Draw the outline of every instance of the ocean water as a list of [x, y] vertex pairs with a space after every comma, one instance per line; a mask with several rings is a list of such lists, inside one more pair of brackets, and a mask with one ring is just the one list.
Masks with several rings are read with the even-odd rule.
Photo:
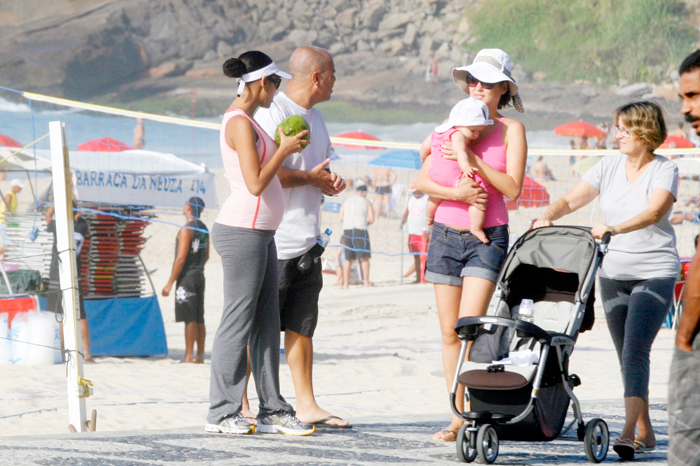
[[[12, 102], [0, 97], [0, 133], [11, 137], [24, 145], [48, 133], [48, 122], [57, 120], [65, 122], [69, 149], [74, 150], [82, 143], [94, 139], [108, 137], [132, 145], [135, 122], [133, 118], [123, 117], [29, 101]], [[198, 164], [203, 163], [210, 168], [221, 168], [218, 131], [150, 121], [144, 123], [146, 144], [144, 149], [170, 153]], [[329, 122], [327, 126], [331, 136], [351, 131], [365, 131], [383, 141], [419, 143], [429, 134], [439, 122], [392, 125], [381, 125], [361, 122], [353, 123], [337, 123]], [[567, 149], [569, 138], [554, 135], [553, 131], [527, 131], [529, 147], [539, 149]], [[380, 150], [360, 151], [340, 147], [336, 150], [338, 155], [348, 157], [357, 156], [357, 160], [382, 154]], [[37, 144], [37, 148], [49, 149], [48, 138]], [[208, 118], [207, 121], [218, 122], [221, 118]]]

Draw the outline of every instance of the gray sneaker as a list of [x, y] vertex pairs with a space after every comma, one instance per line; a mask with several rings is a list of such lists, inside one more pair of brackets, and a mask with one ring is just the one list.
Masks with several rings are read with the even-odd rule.
[[258, 433], [276, 433], [280, 432], [286, 435], [297, 436], [304, 436], [312, 434], [315, 430], [315, 425], [304, 423], [300, 421], [291, 413], [275, 413], [258, 417], [258, 421], [256, 429]]
[[204, 431], [214, 433], [235, 434], [244, 435], [251, 434], [255, 431], [255, 427], [244, 419], [241, 415], [234, 415], [224, 419], [218, 424], [214, 424], [206, 423]]

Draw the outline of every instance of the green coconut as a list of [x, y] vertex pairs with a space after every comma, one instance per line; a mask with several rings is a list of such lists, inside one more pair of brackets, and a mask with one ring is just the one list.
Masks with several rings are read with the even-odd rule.
[[[298, 115], [292, 115], [281, 122], [277, 127], [275, 134], [275, 141], [278, 146], [280, 145], [279, 131], [280, 127], [286, 136], [294, 136], [305, 130], [310, 130], [309, 124], [307, 122], [304, 118]], [[309, 141], [310, 139], [310, 132], [301, 139]]]

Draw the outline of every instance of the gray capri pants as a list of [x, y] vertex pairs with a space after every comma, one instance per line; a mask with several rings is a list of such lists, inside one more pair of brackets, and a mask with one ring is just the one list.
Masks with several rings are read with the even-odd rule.
[[207, 421], [216, 425], [224, 419], [240, 412], [243, 395], [246, 388], [247, 368], [246, 350], [249, 343], [252, 372], [260, 404], [258, 416], [279, 412], [293, 412], [293, 408], [281, 397], [279, 380], [280, 332], [277, 255], [273, 231], [233, 227], [215, 223], [211, 233], [213, 245], [221, 257], [224, 275], [224, 308], [220, 324], [215, 336], [211, 357], [210, 403]]
[[635, 396], [647, 400], [650, 374], [650, 353], [653, 342], [671, 306], [676, 278], [659, 278], [643, 280], [616, 280], [599, 277], [600, 289], [607, 320], [607, 324], [619, 358], [623, 380], [625, 397]]

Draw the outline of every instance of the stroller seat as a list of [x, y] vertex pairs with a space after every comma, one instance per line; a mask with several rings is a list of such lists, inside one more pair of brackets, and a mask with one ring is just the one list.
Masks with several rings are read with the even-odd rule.
[[[501, 330], [502, 335], [484, 335], [484, 340], [477, 339], [474, 343], [470, 356], [470, 360], [462, 364], [458, 378], [459, 383], [467, 388], [494, 390], [512, 390], [522, 388], [531, 382], [537, 370], [537, 363], [527, 366], [520, 366], [498, 362], [505, 357], [512, 351], [529, 349], [536, 353], [540, 354], [540, 342], [528, 337], [520, 338], [513, 329]], [[570, 321], [573, 305], [567, 301], [552, 302], [546, 301], [539, 301], [534, 304], [534, 324], [550, 333], [564, 333]], [[519, 305], [514, 306], [510, 313], [507, 309], [507, 304], [489, 315], [514, 318], [519, 314]], [[497, 338], [499, 344], [493, 344]]]

